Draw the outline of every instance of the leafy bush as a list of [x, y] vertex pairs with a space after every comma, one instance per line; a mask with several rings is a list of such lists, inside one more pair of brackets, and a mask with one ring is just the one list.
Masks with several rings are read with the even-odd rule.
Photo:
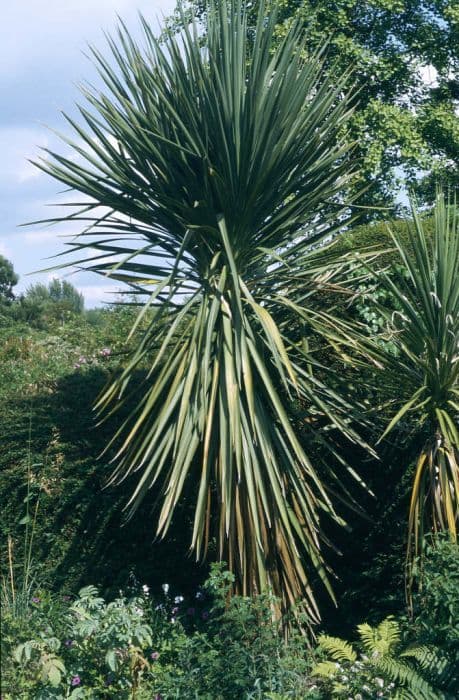
[[418, 589], [414, 599], [414, 621], [412, 626], [413, 632], [421, 643], [439, 648], [446, 659], [452, 672], [445, 676], [442, 688], [454, 697], [459, 697], [459, 545], [445, 538], [426, 544], [425, 555], [422, 561], [418, 561], [417, 577]]
[[5, 616], [3, 644], [3, 691], [5, 700], [16, 698], [19, 691], [22, 699], [101, 698], [199, 698], [211, 700], [249, 697], [268, 698], [270, 693], [283, 693], [283, 697], [315, 697], [314, 683], [308, 678], [312, 657], [304, 635], [293, 636], [285, 646], [279, 631], [279, 623], [272, 618], [273, 601], [268, 595], [251, 598], [235, 597], [227, 603], [227, 594], [233, 577], [216, 566], [209, 580], [197, 593], [192, 603], [181, 596], [170, 596], [168, 584], [163, 585], [164, 594], [158, 605], [151, 599], [147, 585], [128, 597], [121, 593], [113, 602], [105, 603], [94, 586], [86, 586], [73, 601], [67, 596], [56, 597], [40, 590], [32, 597], [27, 615], [22, 618]]
[[[402, 624], [391, 616], [375, 627], [365, 623], [358, 626], [359, 642], [352, 644], [342, 639], [321, 634], [318, 649], [312, 649], [309, 637], [294, 629], [286, 640], [282, 634], [282, 621], [273, 617], [274, 601], [269, 595], [228, 598], [233, 576], [216, 564], [207, 582], [190, 598], [174, 594], [168, 584], [163, 584], [161, 596], [153, 599], [147, 585], [139, 586], [134, 580], [126, 594], [122, 592], [111, 602], [105, 602], [94, 586], [86, 586], [74, 597], [51, 594], [41, 590], [35, 591], [27, 611], [21, 615], [5, 614], [2, 641], [3, 700], [56, 700], [85, 698], [95, 700], [235, 700], [289, 700], [372, 699], [451, 700], [457, 696], [457, 686], [452, 683], [456, 667], [442, 647], [420, 636], [419, 625]], [[431, 600], [438, 609], [442, 604], [435, 594]], [[451, 624], [446, 621], [446, 635], [450, 634]], [[442, 614], [439, 608], [433, 616]]]

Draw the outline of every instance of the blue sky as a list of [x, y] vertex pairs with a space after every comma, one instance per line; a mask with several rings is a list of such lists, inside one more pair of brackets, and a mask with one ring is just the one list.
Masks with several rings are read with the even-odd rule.
[[[45, 218], [50, 215], [49, 204], [64, 200], [59, 183], [32, 166], [27, 159], [37, 157], [40, 147], [50, 147], [63, 152], [66, 148], [46, 127], [66, 132], [67, 128], [60, 112], [73, 113], [75, 102], [80, 99], [76, 84], [85, 80], [96, 82], [95, 70], [83, 54], [88, 42], [104, 50], [105, 44], [103, 30], [113, 31], [119, 15], [135, 33], [138, 27], [137, 12], [141, 11], [156, 29], [162, 16], [170, 13], [176, 4], [174, 0], [59, 0], [17, 0], [2, 7], [2, 22], [0, 28], [0, 253], [12, 261], [20, 277], [18, 289], [22, 290], [39, 281], [47, 281], [58, 273], [29, 274], [51, 265], [54, 261], [45, 259], [64, 250], [62, 234], [69, 233], [56, 227], [33, 226], [19, 229], [21, 223]], [[80, 272], [67, 278], [84, 293], [87, 308], [112, 299], [117, 286], [93, 274]]]

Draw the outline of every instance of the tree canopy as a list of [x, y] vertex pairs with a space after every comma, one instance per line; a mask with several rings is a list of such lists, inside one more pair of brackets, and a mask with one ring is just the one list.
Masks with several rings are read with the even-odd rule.
[[0, 304], [11, 302], [14, 298], [13, 288], [16, 286], [19, 280], [19, 276], [15, 273], [13, 265], [10, 261], [0, 254]]

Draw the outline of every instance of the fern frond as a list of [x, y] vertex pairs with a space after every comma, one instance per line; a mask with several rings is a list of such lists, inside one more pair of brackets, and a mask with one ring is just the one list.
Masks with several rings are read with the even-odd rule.
[[367, 623], [362, 623], [357, 627], [362, 644], [367, 652], [372, 656], [384, 656], [392, 653], [400, 641], [401, 636], [399, 624], [391, 615], [379, 624], [376, 628], [371, 626]]
[[403, 691], [406, 697], [415, 700], [439, 700], [442, 696], [418, 673], [414, 669], [395, 659], [387, 656], [381, 656], [373, 660], [374, 666], [389, 677], [393, 682], [398, 683], [404, 686]]
[[336, 663], [329, 661], [323, 661], [316, 664], [313, 668], [311, 672], [311, 676], [320, 676], [327, 679], [333, 678], [336, 674], [338, 670]]
[[459, 664], [455, 661], [450, 659], [438, 649], [425, 645], [413, 645], [405, 649], [400, 656], [414, 659], [419, 666], [432, 682], [446, 689], [454, 680], [455, 673], [459, 672]]
[[321, 635], [318, 640], [321, 648], [325, 651], [329, 653], [332, 658], [338, 661], [348, 661], [352, 663], [357, 660], [357, 655], [351, 644], [342, 639], [325, 635]]

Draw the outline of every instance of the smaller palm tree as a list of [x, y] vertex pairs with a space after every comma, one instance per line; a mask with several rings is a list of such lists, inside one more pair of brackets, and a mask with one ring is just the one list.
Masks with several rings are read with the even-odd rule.
[[455, 207], [446, 205], [443, 195], [439, 192], [435, 207], [433, 236], [427, 236], [422, 218], [412, 202], [413, 221], [409, 228], [409, 236], [406, 242], [397, 234], [390, 232], [402, 263], [397, 278], [385, 271], [378, 276], [379, 281], [392, 293], [399, 310], [391, 315], [386, 312], [397, 353], [385, 360], [385, 368], [400, 391], [400, 379], [404, 378], [407, 391], [400, 402], [399, 409], [390, 422], [384, 436], [403, 420], [412, 417], [416, 419], [416, 429], [425, 440], [416, 464], [409, 511], [408, 544], [408, 572], [412, 567], [413, 557], [421, 553], [425, 534], [448, 531], [453, 541], [457, 541], [459, 509], [459, 241], [459, 223]]

